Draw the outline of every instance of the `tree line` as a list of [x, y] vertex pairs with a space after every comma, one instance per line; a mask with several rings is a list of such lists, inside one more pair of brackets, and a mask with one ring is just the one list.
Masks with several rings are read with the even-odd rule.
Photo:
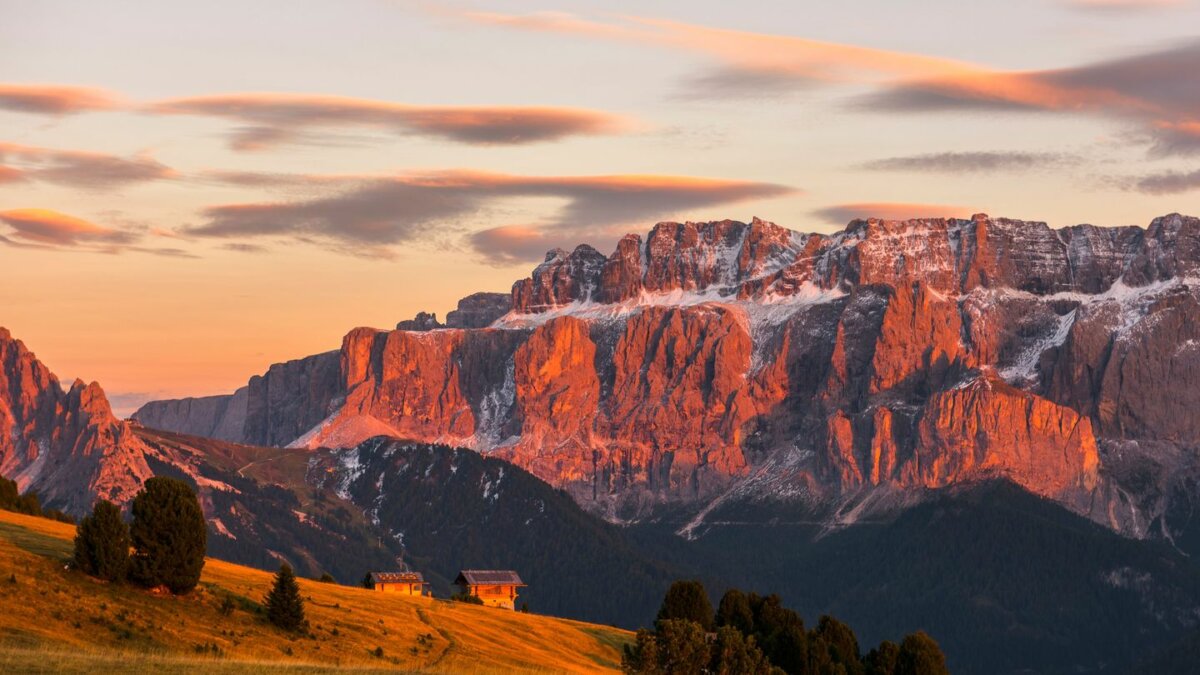
[[60, 510], [52, 508], [48, 509], [43, 508], [38, 492], [31, 490], [21, 493], [16, 482], [0, 476], [0, 509], [28, 515], [37, 516], [74, 524], [74, 518]]
[[700, 581], [677, 581], [668, 589], [652, 629], [638, 630], [635, 643], [625, 647], [621, 668], [627, 673], [642, 675], [681, 675], [698, 673], [716, 675], [949, 675], [939, 644], [921, 630], [905, 637], [899, 645], [887, 640], [864, 655], [852, 628], [830, 616], [821, 616], [815, 629], [807, 630], [799, 614], [783, 606], [778, 595], [763, 596], [734, 589], [725, 592], [715, 613], [706, 591]]
[[[91, 514], [80, 520], [74, 542], [72, 565], [75, 569], [105, 581], [117, 583], [129, 581], [147, 588], [164, 587], [177, 596], [188, 593], [198, 584], [205, 561], [207, 530], [203, 513], [195, 493], [186, 482], [167, 477], [155, 477], [147, 480], [130, 504], [131, 521], [127, 524], [119, 507], [106, 499], [97, 501]], [[272, 588], [263, 601], [267, 621], [283, 629], [298, 632], [307, 630], [303, 601], [293, 570], [285, 562], [276, 574]]]

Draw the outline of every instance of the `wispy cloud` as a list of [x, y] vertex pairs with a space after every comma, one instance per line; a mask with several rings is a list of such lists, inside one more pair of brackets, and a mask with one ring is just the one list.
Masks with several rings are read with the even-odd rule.
[[[220, 205], [205, 210], [206, 223], [186, 230], [189, 235], [212, 237], [279, 237], [334, 242], [357, 254], [384, 255], [387, 247], [453, 231], [465, 231], [458, 220], [478, 214], [511, 198], [549, 198], [559, 202], [545, 222], [528, 228], [545, 236], [563, 238], [602, 230], [608, 226], [643, 221], [691, 209], [784, 195], [796, 190], [777, 184], [678, 176], [636, 175], [543, 177], [460, 170], [404, 174], [390, 177], [349, 177], [340, 191], [331, 195], [293, 201]], [[492, 245], [509, 244], [504, 251], [488, 249], [485, 254], [530, 256], [529, 242], [537, 236], [528, 233], [524, 244], [517, 244], [516, 229], [493, 235]], [[315, 177], [319, 185], [328, 186], [330, 177]], [[486, 237], [471, 242], [480, 245], [487, 243]]]
[[1159, 10], [1186, 6], [1189, 0], [1065, 0], [1064, 5], [1076, 9], [1092, 11], [1125, 12], [1151, 10]]
[[946, 152], [884, 158], [864, 163], [861, 168], [876, 171], [907, 171], [937, 173], [975, 173], [1055, 168], [1079, 163], [1079, 158], [1070, 154], [1034, 152], [973, 151], [969, 152]]
[[73, 86], [34, 84], [0, 83], [0, 109], [16, 112], [61, 115], [90, 111], [114, 109], [120, 106], [120, 101], [116, 95], [100, 89]]
[[177, 172], [147, 155], [123, 157], [101, 153], [67, 150], [59, 150], [0, 142], [0, 182], [4, 181], [5, 171], [10, 172], [11, 180], [37, 180], [74, 187], [89, 188], [111, 188], [129, 184], [177, 177]]
[[700, 54], [713, 62], [712, 69], [692, 79], [691, 95], [717, 97], [744, 94], [746, 80], [761, 88], [791, 89], [822, 84], [851, 84], [875, 88], [854, 106], [862, 111], [925, 112], [936, 110], [1044, 111], [1107, 117], [1133, 123], [1151, 142], [1154, 155], [1200, 152], [1200, 67], [1200, 40], [1193, 40], [1150, 52], [1064, 68], [1029, 71], [1009, 71], [964, 61], [781, 35], [736, 31], [651, 18], [627, 16], [599, 21], [563, 14], [515, 14], [464, 12], [458, 16], [479, 23], [517, 29], [632, 42]]
[[107, 227], [49, 209], [17, 209], [0, 212], [0, 221], [11, 228], [13, 237], [30, 243], [50, 246], [69, 247], [85, 244], [103, 244], [116, 245], [130, 243], [135, 237], [127, 232]]
[[240, 124], [230, 135], [231, 146], [239, 150], [258, 150], [297, 140], [308, 130], [353, 127], [369, 127], [399, 134], [435, 137], [460, 143], [490, 145], [515, 145], [557, 140], [567, 137], [614, 134], [629, 130], [635, 125], [628, 119], [600, 111], [561, 107], [509, 106], [427, 106], [336, 96], [275, 93], [238, 93], [173, 99], [150, 104], [143, 109], [156, 114], [180, 114], [219, 117]]
[[511, 14], [468, 11], [457, 14], [462, 18], [477, 23], [515, 29], [629, 42], [696, 53], [715, 61], [715, 68], [693, 79], [695, 95], [720, 95], [745, 91], [745, 77], [760, 86], [793, 88], [802, 83], [841, 82], [868, 83], [975, 71], [977, 66], [950, 59], [781, 35], [731, 30], [654, 18], [627, 15], [603, 21], [562, 13]]
[[566, 244], [561, 237], [555, 237], [553, 233], [539, 226], [519, 225], [506, 225], [472, 233], [468, 237], [469, 246], [482, 258], [490, 264], [501, 266], [521, 264], [542, 259], [546, 252]]
[[843, 225], [853, 220], [875, 218], [886, 220], [905, 220], [917, 218], [966, 218], [980, 210], [967, 207], [942, 204], [887, 202], [838, 203], [813, 211], [814, 215], [829, 223]]
[[0, 224], [7, 227], [7, 233], [0, 227], [0, 243], [15, 248], [117, 254], [128, 252], [179, 258], [197, 258], [194, 253], [183, 248], [147, 246], [142, 244], [145, 232], [136, 228], [122, 228], [112, 227], [50, 209], [35, 208], [0, 211]]
[[1200, 70], [1194, 66], [1200, 61], [1200, 40], [1192, 40], [1153, 52], [1102, 61], [1075, 67], [1028, 72], [984, 72], [967, 75], [913, 80], [895, 84], [867, 98], [864, 105], [874, 109], [920, 112], [941, 110], [1044, 111], [1075, 114], [1084, 113], [1138, 123], [1142, 134], [1150, 138], [1156, 155], [1183, 154], [1200, 151]]
[[1161, 195], [1176, 194], [1200, 189], [1200, 169], [1190, 172], [1170, 171], [1153, 174], [1135, 178], [1127, 178], [1115, 179], [1114, 182], [1127, 189], [1153, 195]]

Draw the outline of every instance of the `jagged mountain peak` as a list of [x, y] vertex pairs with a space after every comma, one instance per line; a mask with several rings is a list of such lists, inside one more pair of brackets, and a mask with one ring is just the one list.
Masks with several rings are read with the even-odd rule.
[[133, 435], [127, 422], [116, 419], [101, 385], [76, 379], [66, 392], [51, 371], [6, 330], [0, 329], [0, 434], [0, 473], [16, 480], [22, 489], [35, 489], [48, 501], [75, 512], [86, 510], [97, 496], [123, 502], [130, 498], [151, 473], [145, 459], [149, 449]]

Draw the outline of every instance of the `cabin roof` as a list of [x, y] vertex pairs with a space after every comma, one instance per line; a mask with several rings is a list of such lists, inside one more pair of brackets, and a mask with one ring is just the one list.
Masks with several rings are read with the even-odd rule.
[[462, 570], [455, 580], [455, 584], [478, 585], [503, 585], [526, 586], [515, 571], [509, 570]]
[[419, 583], [424, 584], [423, 575], [419, 572], [406, 571], [408, 572], [374, 572], [370, 573], [372, 583]]

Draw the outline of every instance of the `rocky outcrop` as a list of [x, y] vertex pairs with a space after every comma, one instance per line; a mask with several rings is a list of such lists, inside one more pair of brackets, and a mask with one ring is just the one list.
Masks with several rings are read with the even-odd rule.
[[[693, 506], [715, 499], [802, 500], [836, 509], [878, 488], [913, 492], [1000, 475], [1117, 528], [1142, 528], [1154, 514], [1123, 501], [1132, 491], [1116, 485], [1130, 456], [1152, 447], [1200, 448], [1192, 391], [1200, 384], [1200, 280], [1200, 220], [1173, 214], [1156, 220], [1147, 228], [1062, 228], [980, 215], [964, 220], [856, 221], [835, 235], [800, 234], [767, 222], [659, 223], [646, 237], [627, 235], [607, 258], [589, 246], [553, 251], [506, 298], [487, 293], [465, 298], [445, 329], [425, 322], [389, 332], [358, 328], [347, 336], [336, 360], [271, 372], [275, 397], [250, 386], [241, 442], [345, 447], [377, 434], [463, 445], [499, 455], [570, 491], [581, 503], [615, 518], [638, 517], [666, 502]], [[203, 428], [234, 417], [194, 405], [171, 415], [139, 411], [142, 420]], [[1106, 461], [1106, 452], [1120, 442], [1121, 461]]]
[[177, 399], [148, 402], [135, 412], [134, 419], [140, 423], [153, 428], [173, 430], [178, 433], [227, 441], [238, 441], [244, 439], [249, 386], [238, 389], [233, 395], [224, 395]]
[[396, 330], [413, 331], [427, 331], [446, 327], [442, 323], [438, 321], [436, 314], [424, 312], [418, 312], [413, 319], [403, 320], [397, 323]]
[[29, 351], [5, 329], [0, 328], [0, 474], [15, 480], [21, 490], [37, 490], [44, 501], [72, 513], [83, 513], [99, 497], [123, 504], [131, 498], [151, 472], [146, 460], [149, 449], [134, 433], [129, 424], [114, 417], [103, 391], [97, 383], [86, 384], [78, 379], [65, 392], [56, 377]]
[[507, 293], [478, 292], [459, 300], [456, 309], [448, 312], [446, 316], [446, 326], [450, 328], [483, 328], [489, 326], [502, 316], [510, 311], [512, 307], [511, 295]]
[[1092, 490], [1098, 482], [1099, 458], [1097, 444], [1090, 421], [1073, 410], [1012, 387], [990, 373], [932, 396], [917, 426], [917, 440], [913, 457], [899, 468], [900, 483], [911, 486], [942, 487], [961, 482], [965, 475], [975, 478], [991, 474], [1007, 477], [1036, 493], [1054, 497], [1063, 497], [1079, 490]]
[[132, 415], [132, 419], [147, 427], [259, 446], [282, 446], [290, 443], [327, 417], [339, 405], [344, 391], [340, 370], [341, 353], [332, 351], [274, 365], [263, 375], [252, 377], [246, 386], [229, 395], [148, 402]]
[[547, 253], [545, 261], [534, 269], [530, 277], [515, 284], [512, 289], [512, 311], [520, 313], [538, 312], [575, 302], [586, 302], [592, 300], [599, 287], [599, 281], [607, 258], [589, 245], [581, 245], [569, 254], [561, 249], [555, 249]]

